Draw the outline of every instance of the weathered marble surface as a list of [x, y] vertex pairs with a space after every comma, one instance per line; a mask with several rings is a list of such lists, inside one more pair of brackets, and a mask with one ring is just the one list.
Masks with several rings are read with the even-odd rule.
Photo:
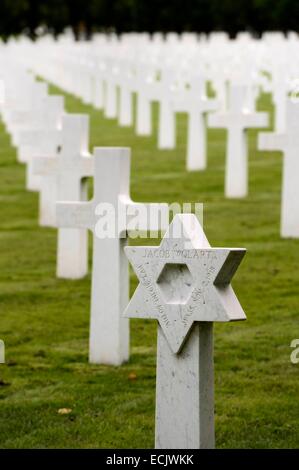
[[268, 115], [265, 113], [255, 112], [245, 107], [246, 101], [246, 87], [241, 85], [231, 85], [230, 89], [228, 110], [224, 112], [209, 115], [209, 127], [227, 129], [226, 169], [225, 172], [225, 195], [229, 198], [242, 198], [247, 196], [248, 192], [248, 153], [247, 130], [253, 128], [264, 128], [268, 126]]
[[[33, 163], [35, 173], [49, 178], [54, 182], [55, 188], [53, 192], [53, 199], [52, 203], [55, 208], [57, 200], [65, 201], [66, 200], [72, 201], [87, 200], [87, 186], [85, 178], [93, 175], [93, 167], [94, 161], [88, 151], [89, 125], [89, 119], [87, 115], [74, 115], [67, 114], [62, 118], [61, 143], [61, 148], [60, 152], [56, 152], [52, 157], [45, 157], [35, 158]], [[58, 223], [57, 276], [61, 278], [74, 279], [83, 277], [87, 274], [88, 268], [88, 246], [87, 233], [86, 229], [68, 228], [61, 228]]]
[[[93, 256], [89, 360], [93, 363], [119, 365], [129, 358], [129, 321], [121, 315], [128, 302], [129, 284], [128, 264], [124, 251], [127, 241], [128, 231], [166, 230], [166, 225], [163, 225], [164, 216], [160, 222], [161, 208], [168, 211], [167, 205], [153, 204], [142, 204], [133, 202], [130, 197], [130, 150], [126, 148], [94, 148], [94, 195], [92, 200], [87, 202], [57, 202], [57, 217], [59, 227], [89, 229], [93, 232]], [[111, 230], [107, 229], [107, 236], [101, 237], [98, 230], [103, 219], [103, 211], [106, 207], [113, 210], [114, 215], [111, 221], [116, 223]], [[121, 214], [134, 213], [141, 210], [145, 212], [145, 217], [140, 219], [133, 217], [121, 217]], [[158, 217], [149, 217], [150, 212]]]
[[289, 98], [286, 102], [286, 122], [285, 131], [280, 133], [263, 133], [259, 135], [258, 146], [259, 150], [274, 151], [280, 151], [284, 153], [283, 164], [282, 195], [281, 198], [281, 236], [284, 238], [299, 238], [299, 187], [298, 183], [299, 167], [299, 103], [293, 103]]
[[214, 321], [222, 322], [247, 319], [230, 284], [230, 283], [245, 253], [245, 249], [233, 248], [211, 248], [199, 223], [193, 214], [176, 215], [159, 247], [126, 247], [125, 251], [139, 280], [139, 284], [131, 300], [124, 313], [125, 317], [158, 319], [157, 381], [156, 394], [156, 448], [214, 448], [213, 352], [213, 339], [212, 334]]

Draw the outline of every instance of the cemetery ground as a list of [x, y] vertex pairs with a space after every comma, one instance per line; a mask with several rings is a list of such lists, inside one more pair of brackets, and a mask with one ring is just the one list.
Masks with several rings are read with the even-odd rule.
[[[131, 359], [120, 368], [88, 364], [88, 342], [90, 295], [90, 276], [77, 282], [55, 279], [56, 245], [56, 230], [38, 227], [38, 195], [25, 190], [25, 167], [17, 162], [15, 151], [10, 145], [9, 138], [0, 123], [0, 191], [1, 203], [0, 236], [0, 337], [6, 343], [6, 364], [0, 366], [0, 448], [75, 448], [79, 447], [140, 448], [154, 447], [156, 322], [152, 321], [131, 320]], [[120, 128], [114, 120], [104, 119], [103, 113], [66, 94], [67, 112], [88, 112], [91, 117], [91, 149], [95, 146], [129, 146], [132, 150], [131, 195], [135, 201], [162, 202], [204, 202], [204, 228], [212, 246], [246, 247], [248, 251], [234, 279], [233, 286], [247, 316], [247, 322], [215, 324], [215, 410], [216, 446], [228, 448], [277, 448], [298, 447], [299, 439], [298, 419], [299, 411], [298, 388], [299, 367], [290, 363], [290, 341], [299, 336], [299, 240], [281, 240], [279, 234], [282, 155], [278, 153], [256, 152], [256, 131], [250, 131], [249, 172], [249, 197], [242, 200], [224, 199], [224, 171], [225, 131], [209, 130], [208, 170], [201, 172], [187, 173], [185, 169], [186, 116], [178, 115], [178, 147], [171, 151], [160, 151], [156, 148], [157, 108], [154, 113], [155, 133], [153, 137], [137, 137], [133, 128]], [[270, 98], [265, 94], [259, 104], [259, 110], [271, 110]], [[158, 240], [137, 240], [138, 244], [158, 244]], [[136, 277], [131, 275], [131, 294], [136, 286]]]

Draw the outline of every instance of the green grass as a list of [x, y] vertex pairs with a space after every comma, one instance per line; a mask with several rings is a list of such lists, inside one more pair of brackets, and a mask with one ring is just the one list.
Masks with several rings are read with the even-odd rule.
[[[0, 122], [0, 200], [1, 208], [0, 229], [0, 336], [6, 343], [6, 365], [0, 365], [0, 448], [89, 447], [134, 448], [153, 447], [154, 433], [156, 323], [152, 321], [132, 320], [131, 360], [121, 367], [88, 365], [88, 343], [90, 292], [90, 276], [80, 281], [64, 281], [55, 279], [56, 230], [40, 228], [37, 222], [38, 194], [25, 191], [25, 168], [16, 162], [15, 150], [11, 147], [9, 138]], [[245, 246], [248, 252], [232, 284], [249, 319], [245, 322], [219, 325], [215, 326], [215, 363], [216, 439], [217, 447], [276, 448], [298, 447], [299, 439], [298, 418], [299, 413], [298, 384], [299, 367], [290, 363], [290, 341], [299, 336], [299, 304], [298, 300], [299, 272], [299, 241], [281, 240], [279, 234], [281, 176], [282, 158], [280, 154], [256, 152], [256, 131], [250, 132], [249, 168], [250, 172], [250, 196], [243, 200], [228, 200], [224, 198], [225, 131], [209, 130], [208, 170], [204, 172], [186, 173], [185, 168], [186, 116], [178, 115], [178, 145], [174, 151], [157, 151], [157, 107], [154, 112], [155, 134], [150, 138], [136, 137], [133, 129], [119, 128], [115, 120], [106, 120], [101, 113], [66, 94], [67, 111], [88, 113], [91, 118], [91, 146], [130, 146], [132, 151], [131, 194], [136, 201], [175, 202], [204, 202], [204, 229], [212, 246]], [[270, 99], [265, 95], [259, 103], [259, 109], [271, 110]], [[70, 414], [60, 415], [57, 410], [64, 407], [73, 409]], [[136, 280], [132, 275], [131, 292], [136, 286]], [[136, 380], [130, 380], [130, 374], [136, 374]]]

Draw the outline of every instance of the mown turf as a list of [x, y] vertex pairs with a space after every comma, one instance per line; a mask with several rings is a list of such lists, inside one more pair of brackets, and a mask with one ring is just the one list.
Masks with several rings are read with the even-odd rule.
[[[74, 282], [55, 279], [56, 230], [40, 228], [37, 222], [38, 194], [25, 191], [25, 168], [16, 162], [16, 154], [4, 129], [0, 123], [0, 230], [0, 336], [6, 343], [6, 364], [0, 366], [0, 448], [97, 447], [131, 448], [152, 447], [154, 440], [155, 361], [156, 325], [154, 321], [133, 320], [131, 324], [131, 360], [121, 368], [89, 365], [87, 361], [90, 295], [90, 277]], [[101, 112], [83, 104], [73, 97], [66, 95], [67, 111], [89, 113], [91, 120], [91, 146], [129, 146], [132, 150], [131, 194], [136, 201], [177, 202], [204, 202], [204, 229], [213, 246], [245, 246], [248, 252], [232, 284], [249, 319], [242, 323], [215, 325], [215, 363], [216, 437], [217, 447], [275, 448], [298, 447], [299, 439], [298, 418], [299, 414], [298, 381], [299, 367], [290, 363], [290, 341], [299, 336], [298, 316], [299, 312], [299, 241], [281, 240], [279, 234], [281, 176], [282, 156], [277, 153], [261, 153], [256, 151], [256, 131], [250, 132], [250, 196], [243, 200], [226, 200], [223, 195], [224, 179], [225, 131], [209, 131], [208, 171], [187, 173], [185, 167], [186, 116], [178, 115], [178, 145], [175, 151], [157, 151], [157, 107], [154, 112], [155, 134], [150, 138], [136, 137], [133, 128], [120, 128], [115, 120], [106, 120]], [[265, 95], [259, 104], [259, 109], [271, 110], [270, 97]], [[70, 408], [73, 412], [63, 415], [58, 413], [59, 408]], [[131, 291], [136, 287], [136, 279], [132, 276]]]

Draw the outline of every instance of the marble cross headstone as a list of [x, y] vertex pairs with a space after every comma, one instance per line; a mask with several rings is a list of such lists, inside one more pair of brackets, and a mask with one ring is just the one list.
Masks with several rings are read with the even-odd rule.
[[[45, 101], [45, 105], [37, 115], [30, 129], [24, 130], [20, 133], [20, 143], [18, 149], [18, 160], [27, 163], [26, 168], [26, 189], [32, 191], [42, 191], [40, 194], [40, 225], [51, 226], [55, 225], [53, 222], [55, 219], [53, 210], [47, 210], [46, 207], [51, 207], [51, 184], [48, 178], [48, 188], [45, 184], [41, 184], [41, 176], [33, 173], [33, 158], [37, 156], [47, 156], [55, 154], [60, 143], [60, 135], [59, 130], [61, 127], [62, 117], [64, 113], [64, 98], [61, 96], [49, 96]], [[44, 200], [46, 205], [42, 204]]]
[[[166, 210], [168, 219], [168, 209], [166, 205], [158, 204], [142, 204], [133, 202], [129, 197], [130, 163], [130, 150], [125, 148], [95, 148], [94, 153], [94, 195], [92, 200], [88, 202], [57, 202], [57, 216], [58, 226], [63, 227], [89, 228], [93, 233], [93, 251], [91, 308], [89, 359], [91, 363], [119, 365], [129, 358], [129, 321], [121, 316], [128, 301], [129, 277], [127, 260], [123, 250], [127, 242], [127, 230], [140, 231], [166, 229], [167, 222], [163, 225]], [[105, 218], [103, 212], [112, 210], [112, 219], [115, 226], [107, 236], [99, 235], [100, 224], [104, 224]], [[146, 212], [142, 221], [136, 219], [124, 220], [121, 214], [128, 213], [132, 214], [140, 212]]]
[[139, 284], [131, 300], [124, 313], [125, 318], [150, 318], [158, 320], [156, 406], [156, 448], [175, 449], [214, 448], [213, 345], [213, 322], [223, 322], [247, 319], [230, 284], [230, 283], [245, 253], [245, 249], [231, 248], [211, 248], [195, 215], [191, 214], [180, 214], [175, 216], [160, 245], [155, 247], [126, 247], [125, 251], [139, 280]]
[[218, 102], [214, 99], [208, 99], [206, 95], [205, 86], [205, 82], [201, 76], [195, 75], [190, 81], [190, 88], [182, 93], [184, 95], [174, 102], [174, 110], [177, 112], [188, 112], [188, 125], [187, 148], [187, 170], [192, 171], [206, 169], [206, 142], [207, 138], [206, 133], [206, 117], [208, 112], [216, 110], [218, 106]]
[[56, 214], [55, 205], [57, 197], [56, 183], [54, 175], [48, 175], [35, 174], [35, 159], [46, 158], [55, 158], [58, 154], [61, 147], [61, 142], [62, 134], [59, 129], [46, 129], [33, 131], [35, 138], [35, 146], [32, 150], [31, 157], [26, 166], [26, 189], [39, 192], [39, 225], [45, 227], [56, 227]]
[[95, 67], [94, 76], [94, 87], [93, 104], [96, 109], [103, 109], [104, 103], [104, 84], [103, 73], [105, 69], [105, 64], [101, 61], [99, 60]]
[[61, 121], [64, 111], [64, 96], [48, 96], [44, 101], [44, 105], [39, 110], [34, 113], [35, 115], [31, 126], [27, 129], [21, 131], [19, 136], [18, 151], [18, 160], [21, 162], [29, 162], [33, 154], [35, 154], [36, 145], [36, 140], [35, 135], [36, 131], [61, 128]]
[[274, 125], [276, 133], [284, 133], [286, 130], [286, 109], [287, 97], [289, 89], [289, 86], [287, 78], [287, 74], [288, 72], [287, 67], [280, 63], [279, 65], [272, 70], [272, 96], [275, 109], [274, 112]]
[[228, 110], [224, 112], [211, 114], [208, 119], [209, 127], [227, 129], [226, 171], [225, 172], [225, 195], [229, 198], [239, 198], [246, 197], [248, 193], [248, 153], [247, 130], [251, 128], [259, 128], [268, 126], [268, 115], [265, 113], [253, 113], [244, 107], [246, 96], [246, 87], [242, 85], [231, 85], [229, 95]]
[[11, 133], [11, 137], [13, 145], [18, 146], [19, 144], [19, 136], [21, 131], [29, 128], [34, 122], [36, 118], [36, 114], [40, 112], [41, 108], [45, 105], [45, 103], [48, 98], [47, 92], [48, 88], [47, 83], [39, 82], [35, 84], [34, 88], [31, 93], [31, 99], [27, 104], [28, 107], [21, 110], [16, 110], [12, 115], [12, 120], [10, 123], [9, 132]]
[[154, 75], [153, 70], [149, 67], [144, 64], [140, 64], [136, 68], [135, 84], [136, 98], [136, 134], [140, 136], [150, 136], [152, 133], [152, 100], [153, 88], [155, 89], [157, 85]]
[[110, 61], [107, 66], [105, 77], [105, 90], [104, 111], [105, 117], [111, 119], [117, 118], [118, 108], [118, 88], [117, 88], [119, 76], [118, 77], [119, 72], [118, 63]]
[[[36, 174], [54, 177], [56, 184], [56, 199], [59, 201], [78, 201], [87, 199], [87, 183], [85, 178], [93, 175], [93, 160], [88, 151], [89, 127], [89, 120], [87, 115], [80, 115], [70, 114], [63, 117], [62, 122], [61, 149], [57, 157], [42, 157], [34, 159], [34, 167]], [[80, 278], [86, 275], [88, 268], [88, 246], [87, 233], [86, 229], [70, 228], [59, 228], [58, 233], [57, 262], [57, 276], [61, 278], [74, 279]], [[56, 200], [52, 202], [55, 204]]]
[[132, 84], [133, 78], [131, 69], [132, 65], [129, 63], [122, 62], [120, 69], [119, 97], [119, 117], [118, 121], [120, 126], [131, 126], [133, 122], [133, 117], [132, 94]]
[[298, 183], [299, 169], [299, 104], [287, 99], [286, 110], [286, 129], [284, 133], [263, 133], [259, 135], [259, 139], [258, 146], [259, 150], [280, 151], [284, 153], [283, 166], [282, 196], [281, 209], [281, 236], [285, 238], [299, 238], [299, 187]]
[[[27, 161], [26, 170], [26, 189], [30, 191], [39, 191], [40, 195], [48, 193], [49, 196], [45, 196], [49, 200], [49, 204], [53, 206], [53, 197], [51, 197], [47, 187], [46, 181], [42, 181], [42, 177], [34, 173], [34, 159], [38, 157], [48, 157], [56, 155], [61, 147], [61, 129], [50, 128], [38, 129], [32, 131], [28, 131], [28, 142], [31, 141], [27, 148], [23, 150], [23, 155], [26, 156]], [[52, 216], [47, 217], [43, 210], [40, 214], [43, 213], [45, 218], [42, 217], [40, 221], [40, 225], [45, 226], [55, 226], [55, 217], [52, 209]], [[34, 145], [32, 145], [32, 138], [34, 138]], [[45, 222], [41, 222], [42, 218]]]
[[160, 88], [158, 96], [159, 102], [159, 115], [158, 138], [158, 149], [171, 149], [175, 148], [176, 142], [176, 125], [175, 114], [173, 108], [173, 71], [168, 69], [163, 69], [161, 73], [161, 80], [158, 86]]

